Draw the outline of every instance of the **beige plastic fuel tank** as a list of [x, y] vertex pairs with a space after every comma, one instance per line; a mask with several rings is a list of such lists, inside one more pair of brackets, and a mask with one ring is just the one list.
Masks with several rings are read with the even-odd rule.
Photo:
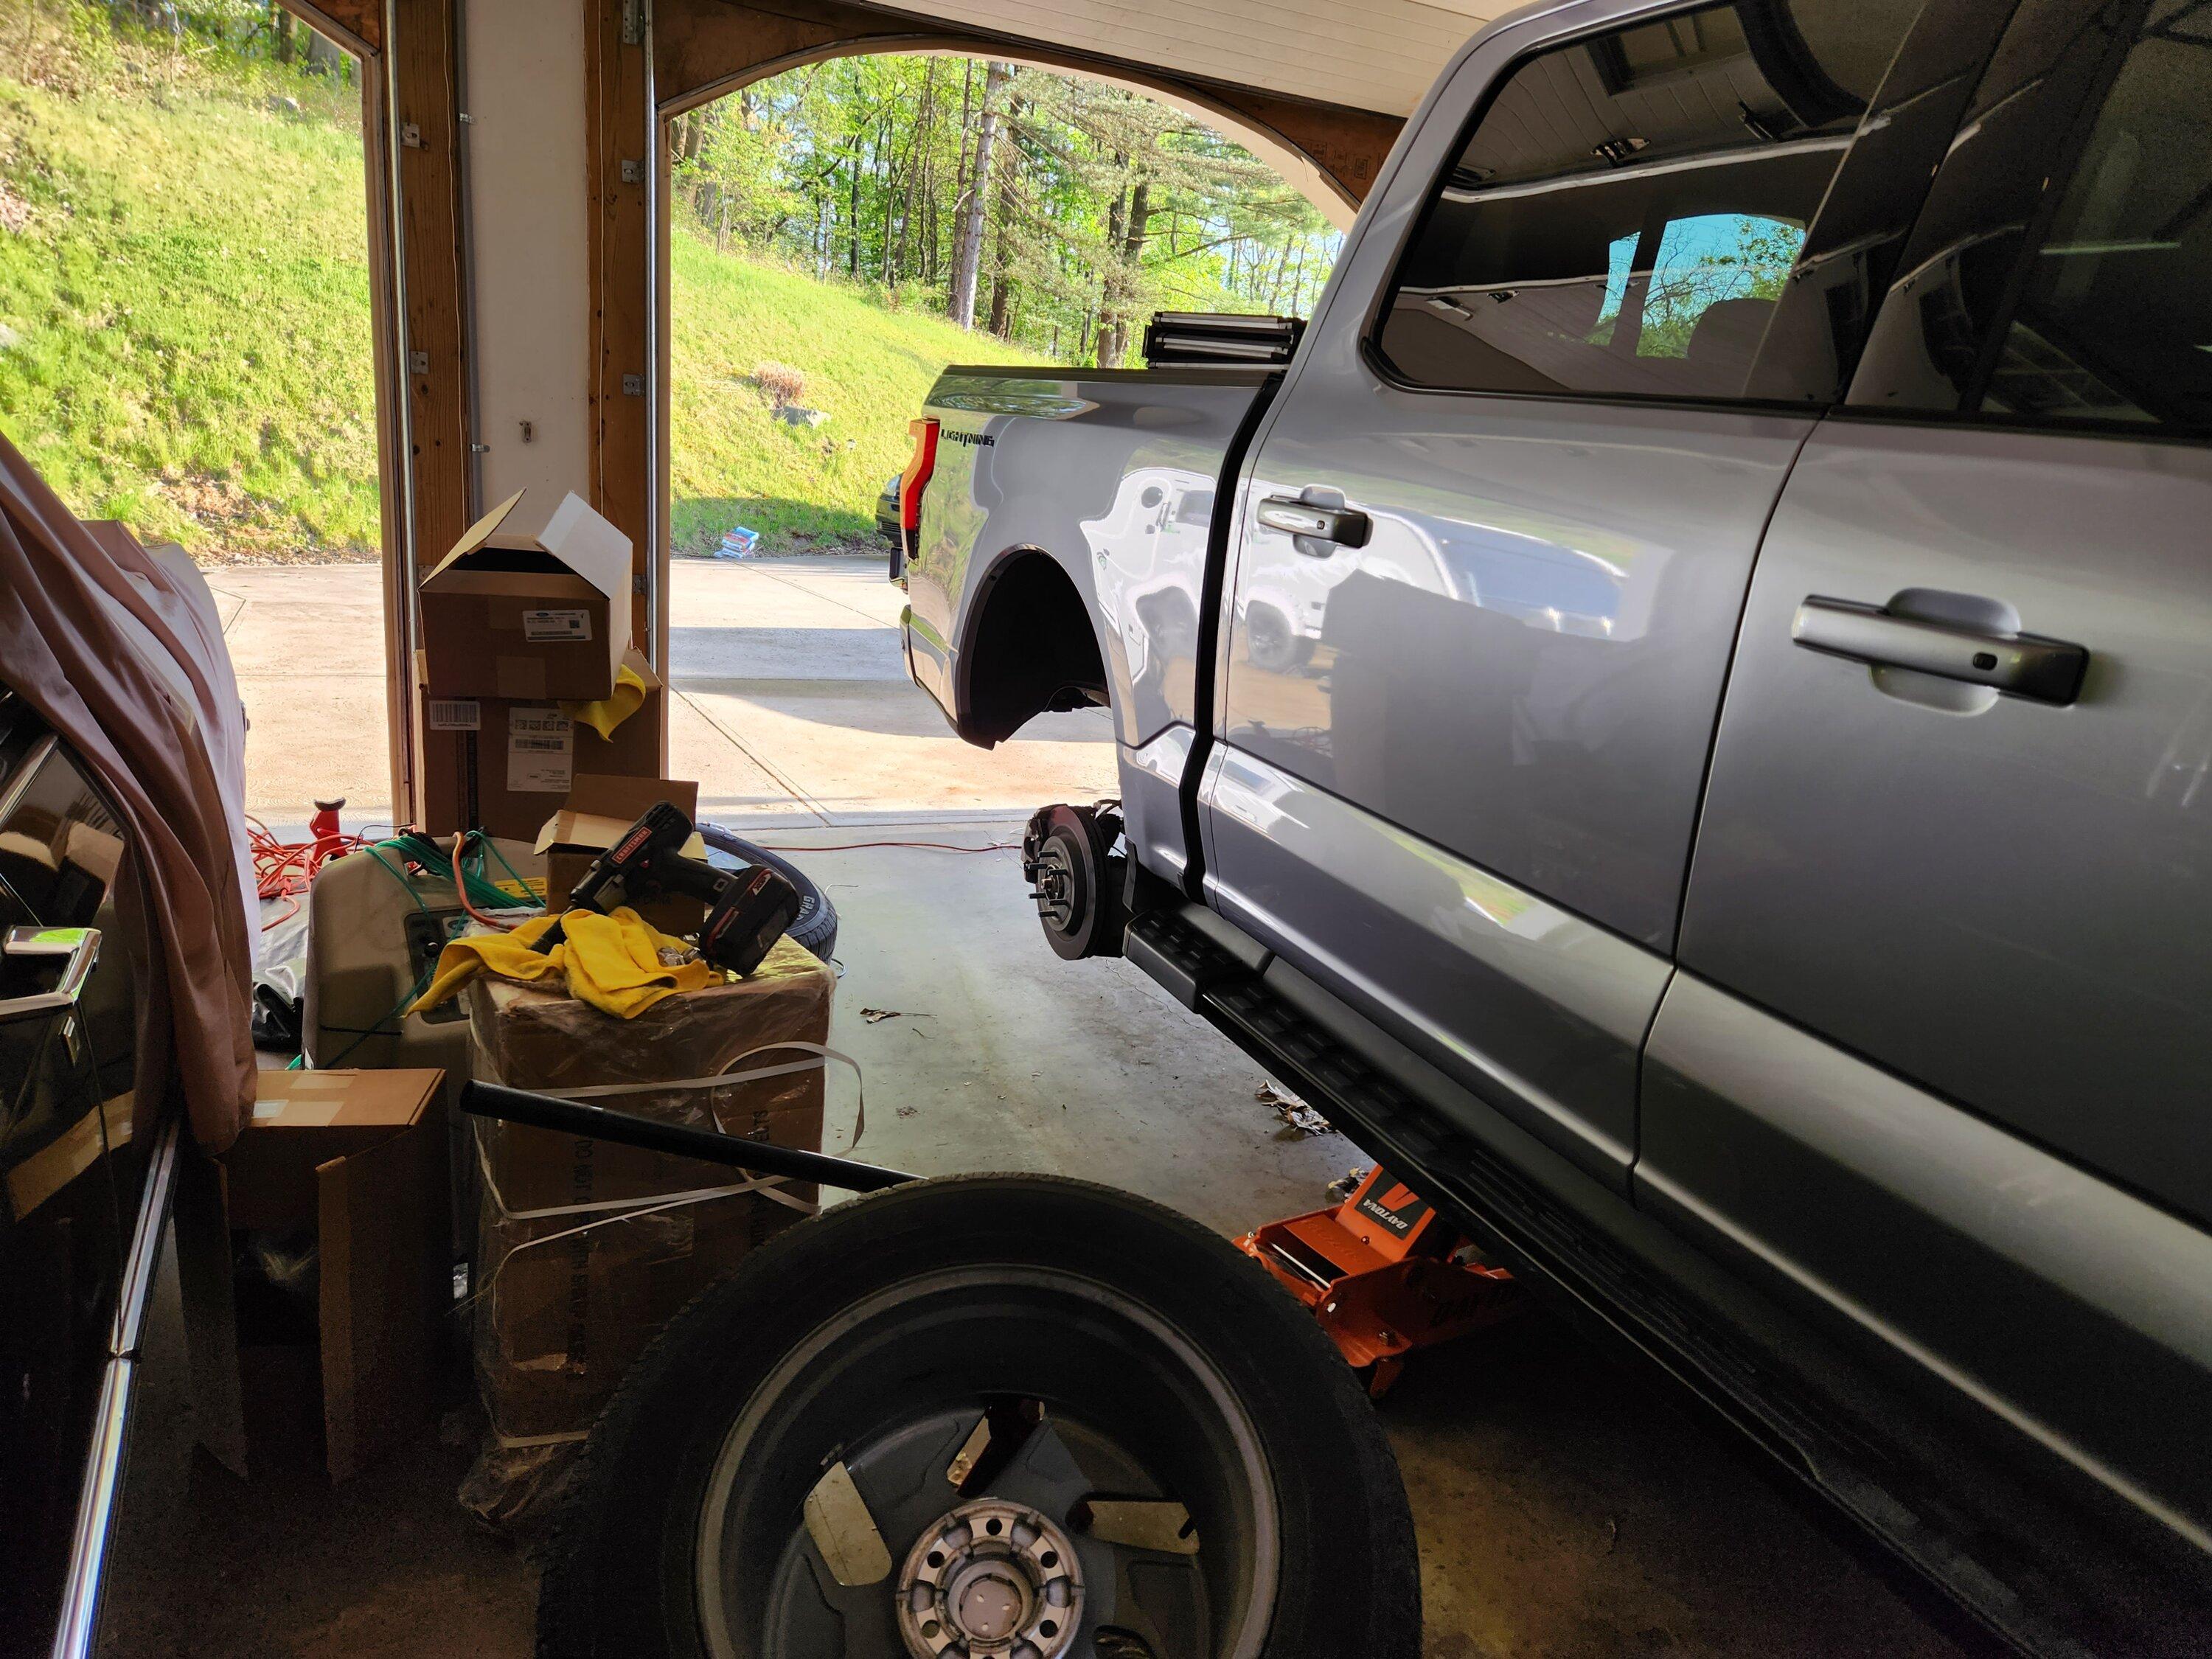
[[[423, 1015], [404, 1016], [399, 1007], [444, 942], [461, 932], [468, 919], [450, 880], [411, 875], [388, 848], [383, 854], [392, 869], [362, 851], [326, 863], [312, 888], [303, 1000], [304, 1048], [310, 1066], [376, 1069], [439, 1066], [447, 1071], [447, 1104], [470, 1070], [469, 1029], [465, 1002], [458, 998]], [[498, 839], [492, 843], [519, 876], [542, 884], [546, 861], [526, 842]], [[498, 859], [488, 859], [488, 874], [497, 882], [509, 879]]]

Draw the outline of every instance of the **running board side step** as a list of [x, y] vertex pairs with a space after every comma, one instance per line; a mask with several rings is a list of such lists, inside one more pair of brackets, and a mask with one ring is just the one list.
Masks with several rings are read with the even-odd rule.
[[[1280, 1080], [1504, 1264], [1563, 1295], [1571, 1308], [1637, 1349], [1764, 1447], [1992, 1632], [2021, 1652], [2060, 1659], [2087, 1659], [2088, 1651], [2049, 1609], [2072, 1599], [2052, 1585], [2030, 1601], [1937, 1516], [1948, 1508], [1935, 1494], [1911, 1502], [1917, 1483], [1852, 1417], [1884, 1421], [1877, 1413], [1844, 1413], [1787, 1382], [1755, 1349], [1689, 1302], [1627, 1251], [1614, 1246], [1310, 1018], [1267, 982], [1272, 952], [1212, 912], [1191, 903], [1141, 913], [1127, 925], [1127, 957]], [[2042, 1576], [2022, 1563], [2009, 1563], [2032, 1581]]]

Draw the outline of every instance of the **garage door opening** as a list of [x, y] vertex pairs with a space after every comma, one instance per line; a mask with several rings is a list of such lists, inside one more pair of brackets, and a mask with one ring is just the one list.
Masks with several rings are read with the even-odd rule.
[[1276, 167], [1223, 131], [1131, 88], [1010, 62], [927, 53], [842, 57], [788, 70], [670, 121], [670, 635], [672, 773], [702, 781], [702, 811], [731, 821], [828, 823], [1008, 819], [1042, 803], [1114, 793], [1112, 728], [1103, 708], [1047, 714], [989, 753], [960, 744], [928, 698], [908, 684], [896, 629], [903, 596], [885, 578], [909, 422], [948, 363], [1035, 364], [1041, 380], [1078, 367], [1138, 367], [1145, 320], [1163, 309], [1307, 314], [1330, 271], [1342, 234]]
[[305, 823], [317, 798], [347, 797], [349, 818], [391, 816], [380, 550], [383, 543], [361, 65], [346, 51], [275, 5], [90, 3], [86, 0], [0, 0], [0, 426], [80, 517], [122, 520], [146, 544], [176, 543], [200, 566], [222, 614], [249, 719], [246, 807], [272, 826]]

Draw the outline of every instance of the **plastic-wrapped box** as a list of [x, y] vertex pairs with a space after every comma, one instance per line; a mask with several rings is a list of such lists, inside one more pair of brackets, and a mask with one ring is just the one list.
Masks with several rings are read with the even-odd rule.
[[[556, 1487], [566, 1457], [551, 1449], [578, 1444], [624, 1373], [665, 1322], [756, 1246], [811, 1211], [813, 1188], [755, 1179], [741, 1170], [509, 1123], [476, 1121], [479, 1214], [474, 1324], [477, 1370], [494, 1442], [464, 1490], [470, 1506], [488, 1519], [526, 1523]], [[633, 1020], [616, 1020], [559, 992], [480, 977], [467, 993], [477, 1077], [514, 1087], [572, 1096], [635, 1115], [813, 1151], [822, 1145], [824, 1050], [835, 974], [800, 947], [782, 940], [751, 977], [665, 999]]]

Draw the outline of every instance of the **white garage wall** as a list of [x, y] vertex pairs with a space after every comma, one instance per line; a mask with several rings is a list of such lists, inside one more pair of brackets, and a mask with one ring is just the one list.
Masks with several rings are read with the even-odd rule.
[[[466, 77], [461, 106], [472, 118], [467, 130], [477, 382], [483, 501], [487, 507], [526, 487], [530, 493], [506, 528], [527, 534], [540, 528], [568, 490], [589, 496], [589, 306], [583, 7], [537, 0], [465, 0]], [[524, 422], [532, 426], [532, 442], [521, 440]]]

